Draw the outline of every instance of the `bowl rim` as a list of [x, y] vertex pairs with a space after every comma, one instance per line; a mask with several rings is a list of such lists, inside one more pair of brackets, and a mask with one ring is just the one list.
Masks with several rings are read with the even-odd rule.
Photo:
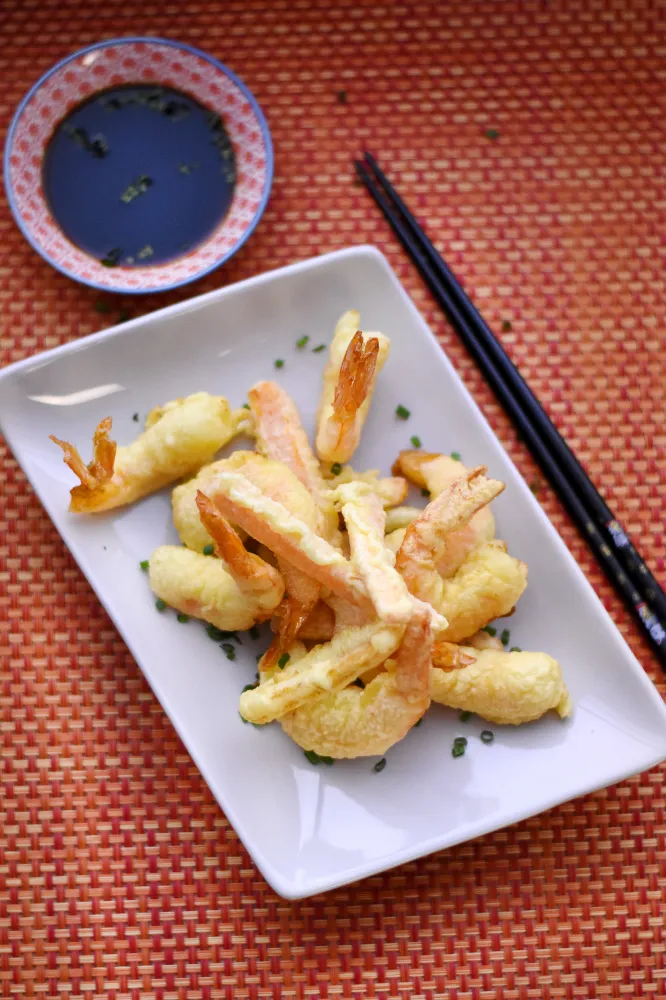
[[[10, 122], [5, 143], [3, 162], [7, 200], [16, 224], [29, 245], [54, 269], [68, 278], [86, 286], [111, 294], [136, 295], [154, 294], [171, 291], [199, 280], [223, 265], [244, 245], [256, 228], [265, 210], [271, 192], [274, 168], [274, 156], [270, 130], [265, 116], [257, 100], [244, 81], [224, 64], [203, 50], [185, 43], [157, 36], [136, 35], [103, 40], [77, 50], [51, 66], [30, 88], [19, 103]], [[92, 51], [121, 45], [138, 43], [164, 45], [177, 50], [184, 51], [203, 59], [227, 76], [241, 91], [251, 106], [258, 120], [266, 153], [266, 182], [256, 213], [245, 231], [235, 244], [215, 262], [192, 275], [165, 286], [131, 289], [110, 287], [79, 276], [66, 269], [45, 250], [29, 231], [18, 209], [11, 180], [10, 162], [16, 128], [27, 105], [34, 95], [53, 74], [71, 62]]]

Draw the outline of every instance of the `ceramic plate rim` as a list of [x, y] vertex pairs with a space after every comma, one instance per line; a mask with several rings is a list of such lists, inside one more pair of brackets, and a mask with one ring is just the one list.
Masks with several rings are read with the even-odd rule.
[[[18, 104], [10, 122], [5, 141], [3, 164], [6, 195], [14, 221], [30, 246], [42, 259], [59, 273], [87, 287], [112, 294], [141, 295], [166, 292], [186, 286], [206, 276], [222, 266], [238, 252], [256, 229], [265, 211], [272, 188], [274, 169], [274, 156], [271, 132], [262, 109], [253, 93], [240, 77], [219, 60], [205, 51], [189, 44], [160, 36], [133, 35], [103, 40], [81, 48], [60, 60], [45, 71], [26, 93]], [[90, 52], [129, 43], [160, 44], [202, 58], [231, 80], [242, 92], [251, 106], [258, 120], [266, 153], [266, 180], [264, 189], [255, 214], [250, 223], [233, 246], [213, 263], [195, 274], [169, 284], [147, 288], [131, 288], [108, 286], [75, 274], [68, 270], [46, 250], [32, 234], [18, 208], [11, 177], [10, 161], [17, 127], [22, 114], [32, 98], [55, 72]]]
[[[572, 780], [570, 794], [546, 795], [536, 803], [526, 803], [525, 808], [515, 808], [494, 822], [486, 817], [467, 824], [458, 837], [455, 831], [391, 852], [379, 862], [361, 863], [334, 876], [308, 876], [307, 884], [296, 887], [263, 855], [244, 819], [233, 807], [222, 803], [216, 793], [211, 792], [268, 883], [283, 898], [296, 900], [331, 890], [514, 824], [583, 795], [609, 786], [652, 767], [666, 758], [666, 727], [663, 744], [658, 752], [647, 757], [640, 767], [610, 767], [604, 780]], [[128, 322], [48, 350], [13, 363], [0, 371], [0, 419], [2, 415], [2, 387], [20, 373], [101, 342], [131, 335], [133, 329], [145, 325], [158, 325], [163, 318], [196, 309], [200, 306], [297, 272], [326, 266], [334, 260], [368, 254], [375, 257], [410, 310], [436, 343], [436, 339], [382, 253], [372, 245], [359, 245], [282, 267], [160, 309]], [[612, 627], [615, 643], [623, 652], [634, 679], [643, 689], [666, 720], [666, 705], [654, 684], [633, 654], [605, 609], [594, 589], [550, 520], [521, 478], [525, 500], [534, 505], [545, 528], [566, 559], [570, 570], [578, 579], [593, 600], [596, 610], [604, 616]], [[75, 542], [70, 542], [56, 525], [58, 532], [117, 629], [194, 762], [210, 789], [214, 782], [199, 755], [196, 741], [164, 707], [158, 677], [148, 677], [121, 620], [112, 614], [107, 605], [104, 592], [98, 590], [94, 582], [95, 572], [87, 556]], [[44, 508], [50, 516], [52, 504], [23, 467], [10, 433], [3, 430], [6, 440]], [[472, 395], [460, 378], [460, 385], [468, 402], [482, 419], [485, 432], [494, 438], [512, 465], [512, 460], [493, 431]], [[443, 349], [440, 359], [444, 368], [459, 377]]]

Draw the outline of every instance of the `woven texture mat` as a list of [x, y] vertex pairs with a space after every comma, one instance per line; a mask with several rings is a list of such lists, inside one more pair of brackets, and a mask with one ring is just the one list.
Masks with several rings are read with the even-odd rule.
[[[272, 199], [258, 231], [227, 268], [176, 295], [121, 302], [84, 289], [52, 271], [24, 242], [3, 203], [0, 224], [0, 323], [2, 364], [86, 335], [110, 323], [125, 309], [133, 315], [308, 256], [363, 241], [383, 249], [528, 481], [539, 477], [514, 432], [350, 169], [350, 157], [365, 146], [375, 152], [428, 224], [439, 244], [512, 355], [664, 582], [666, 441], [663, 418], [664, 276], [664, 27], [648, 0], [418, 3], [323, 0], [128, 3], [63, 0], [5, 0], [0, 6], [0, 46], [4, 58], [0, 111], [5, 126], [24, 91], [53, 63], [83, 45], [119, 35], [155, 33], [203, 47], [233, 68], [252, 88], [267, 114], [275, 143], [276, 171]], [[516, 826], [313, 900], [294, 904], [278, 899], [256, 871], [118, 636], [5, 449], [0, 514], [0, 618], [2, 782], [0, 805], [0, 996], [144, 998], [271, 997], [619, 998], [665, 996], [666, 840], [663, 767]], [[663, 693], [663, 677], [550, 490], [537, 484], [539, 499], [592, 581], [616, 623]]]

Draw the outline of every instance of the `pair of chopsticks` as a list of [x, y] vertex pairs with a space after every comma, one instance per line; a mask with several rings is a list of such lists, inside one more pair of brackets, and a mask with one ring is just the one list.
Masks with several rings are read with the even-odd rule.
[[666, 595], [551, 420], [453, 274], [372, 156], [366, 152], [363, 159], [354, 161], [357, 172], [434, 296], [472, 356], [612, 583], [633, 613], [662, 666], [666, 669]]

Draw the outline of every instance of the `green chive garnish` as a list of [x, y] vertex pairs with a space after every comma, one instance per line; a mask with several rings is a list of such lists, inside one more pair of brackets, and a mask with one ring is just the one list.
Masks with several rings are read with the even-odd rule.
[[148, 571], [149, 567], [149, 560], [142, 560], [139, 565], [140, 565], [140, 568], [144, 571]]
[[214, 545], [210, 543], [205, 545], [201, 553], [206, 556], [212, 556], [214, 553]]
[[413, 728], [415, 728], [421, 725], [423, 721], [423, 716], [415, 723]]
[[281, 670], [286, 666], [290, 659], [290, 653], [285, 653], [278, 659], [278, 666]]
[[496, 636], [497, 629], [494, 627], [490, 625], [486, 625], [480, 630], [484, 631], [492, 637]]
[[494, 741], [494, 733], [491, 731], [485, 730], [480, 733], [480, 738], [483, 743], [489, 744]]
[[426, 488], [422, 488], [421, 491], [421, 495], [426, 498], [430, 498], [430, 491]]
[[132, 417], [132, 419], [134, 422], [138, 422], [139, 420], [139, 415], [138, 413], [134, 413]]
[[246, 692], [246, 691], [255, 689], [258, 685], [255, 683], [249, 683], [242, 688], [241, 694]]
[[538, 478], [534, 478], [529, 484], [529, 487], [532, 493], [536, 496], [539, 492], [543, 484]]
[[222, 643], [221, 646], [222, 650], [224, 651], [227, 658], [231, 661], [235, 660], [236, 656], [236, 652], [234, 646], [230, 643]]
[[499, 130], [492, 128], [486, 130], [485, 135], [488, 138], [494, 140], [499, 137]]
[[101, 314], [106, 314], [110, 311], [110, 307], [109, 303], [104, 300], [96, 300], [94, 307], [97, 312]]
[[362, 678], [356, 678], [353, 682], [354, 685], [362, 689], [366, 688], [365, 687], [365, 684]]
[[314, 353], [319, 353], [324, 350], [325, 350], [326, 346], [325, 344], [321, 344], [311, 350]]
[[454, 451], [450, 453], [450, 457], [454, 460], [459, 462], [462, 460], [459, 452]]
[[310, 750], [308, 751], [303, 751], [306, 758], [311, 764], [316, 765], [322, 763], [330, 766], [334, 764], [334, 759], [328, 756], [320, 755], [314, 751]]
[[407, 408], [400, 404], [396, 409], [396, 415], [400, 418], [404, 420], [408, 419], [410, 416], [410, 412]]
[[247, 724], [250, 721], [243, 717], [239, 710], [239, 712], [238, 713], [240, 718], [243, 723]]
[[306, 346], [310, 339], [307, 334], [299, 339], [296, 343], [296, 347], [300, 349], [304, 348]]
[[373, 766], [373, 772], [380, 773], [386, 766], [387, 760], [384, 757]]
[[512, 327], [511, 321], [507, 320], [503, 320], [502, 324], [502, 328], [503, 332], [507, 332], [511, 331]]
[[242, 407], [248, 410], [250, 410], [250, 406], [249, 403], [246, 402], [242, 404]]
[[252, 639], [256, 641], [259, 637], [260, 633], [256, 625], [252, 625], [249, 630], [249, 634]]
[[276, 359], [274, 363], [275, 367], [276, 368], [281, 369], [284, 365], [284, 360], [280, 359]]
[[468, 722], [472, 716], [472, 711], [464, 710], [459, 713], [459, 720], [464, 723]]
[[190, 621], [189, 615], [182, 613], [178, 613], [177, 617], [177, 621], [181, 623], [186, 623]]
[[462, 736], [459, 736], [454, 738], [454, 745], [457, 745], [466, 746], [468, 741], [466, 737]]
[[207, 635], [214, 641], [219, 641], [223, 638], [224, 634], [222, 630], [211, 624], [207, 624], [206, 629]]
[[451, 751], [453, 757], [456, 758], [464, 755], [465, 751], [465, 746], [462, 744], [454, 744]]
[[331, 475], [336, 476], [340, 475], [342, 468], [341, 464], [338, 462], [336, 462], [331, 465]]
[[264, 655], [263, 651], [262, 653], [257, 654], [256, 657], [257, 662], [259, 662], [262, 658]]
[[501, 641], [504, 646], [508, 645], [510, 638], [510, 629], [504, 629], [499, 637]]
[[166, 603], [163, 599], [159, 598], [155, 602], [155, 607], [159, 612], [163, 612], [167, 607]]
[[414, 448], [420, 448], [422, 443], [420, 438], [415, 435], [410, 438], [410, 441]]
[[126, 322], [130, 319], [130, 314], [125, 310], [121, 310], [118, 315], [116, 322], [119, 324]]
[[346, 90], [340, 90], [337, 94], [337, 98], [340, 103], [345, 104], [347, 103], [347, 95]]
[[515, 646], [513, 647], [511, 647], [509, 651], [512, 652], [520, 652], [522, 651], [521, 647]]

